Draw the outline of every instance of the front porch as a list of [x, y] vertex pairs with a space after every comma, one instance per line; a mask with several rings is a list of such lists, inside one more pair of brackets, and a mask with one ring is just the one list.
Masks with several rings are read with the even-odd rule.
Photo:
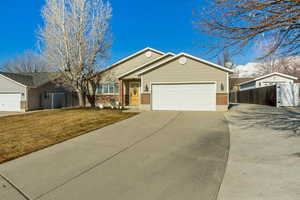
[[120, 87], [120, 91], [119, 96], [120, 94], [120, 104], [125, 107], [134, 108], [138, 108], [141, 103], [141, 80], [139, 79], [124, 79], [119, 81], [121, 82], [119, 83]]
[[119, 106], [130, 109], [135, 109], [148, 110], [150, 109], [145, 107], [149, 107], [150, 103], [150, 94], [144, 93], [141, 84], [141, 79], [136, 78], [133, 78], [129, 79], [119, 79], [118, 82], [112, 83], [106, 84], [108, 83], [100, 84], [97, 94], [96, 104], [100, 107], [110, 107]]

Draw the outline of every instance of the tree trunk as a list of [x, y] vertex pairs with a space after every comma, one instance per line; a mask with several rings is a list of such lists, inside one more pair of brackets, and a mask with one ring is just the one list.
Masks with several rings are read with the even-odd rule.
[[87, 97], [87, 99], [89, 103], [91, 108], [96, 108], [96, 95], [92, 94], [88, 94]]
[[88, 81], [87, 88], [87, 100], [89, 101], [91, 108], [96, 108], [96, 99], [97, 101], [96, 92], [98, 84], [98, 81], [93, 79], [91, 79]]
[[91, 96], [90, 99], [90, 101], [89, 101], [92, 108], [96, 108], [96, 97], [95, 96]]
[[79, 91], [77, 91], [79, 102], [79, 106], [81, 107], [85, 107], [85, 94], [84, 96], [83, 92]]

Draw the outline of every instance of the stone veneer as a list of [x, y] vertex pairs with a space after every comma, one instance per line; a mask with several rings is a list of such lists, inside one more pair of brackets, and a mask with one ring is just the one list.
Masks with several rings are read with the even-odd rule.
[[96, 104], [98, 104], [109, 105], [111, 100], [119, 101], [119, 95], [97, 95]]

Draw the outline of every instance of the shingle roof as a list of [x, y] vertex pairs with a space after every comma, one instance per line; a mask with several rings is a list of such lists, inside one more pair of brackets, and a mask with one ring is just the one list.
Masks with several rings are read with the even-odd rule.
[[28, 73], [14, 73], [0, 72], [0, 74], [17, 82], [23, 85], [30, 87], [38, 87], [44, 84], [54, 80], [59, 77], [59, 73], [53, 72], [46, 72]]
[[287, 78], [289, 79], [298, 80], [298, 77], [293, 76], [277, 72], [274, 72], [263, 76], [261, 76], [252, 80], [240, 83], [240, 85], [248, 84], [248, 83], [256, 81], [267, 78], [268, 77], [274, 76], [275, 75]]

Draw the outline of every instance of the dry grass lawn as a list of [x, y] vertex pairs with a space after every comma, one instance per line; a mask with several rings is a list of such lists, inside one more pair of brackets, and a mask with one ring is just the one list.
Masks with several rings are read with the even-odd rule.
[[53, 110], [37, 112], [21, 115], [2, 117], [0, 119], [0, 163], [10, 160], [35, 151], [42, 149], [51, 145], [56, 144], [75, 137], [103, 127], [114, 123], [131, 117], [135, 115], [134, 113], [124, 113], [120, 111], [108, 110], [84, 109], [64, 109], [60, 110]]

